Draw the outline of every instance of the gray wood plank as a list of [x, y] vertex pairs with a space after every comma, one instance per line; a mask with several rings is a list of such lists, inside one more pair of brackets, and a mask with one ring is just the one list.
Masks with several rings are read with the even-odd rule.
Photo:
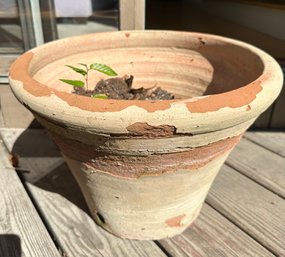
[[249, 139], [249, 140], [258, 144], [282, 156], [285, 158], [285, 130], [284, 132], [272, 131], [267, 131], [259, 132], [253, 131], [255, 132], [248, 132], [245, 134], [245, 138]]
[[[54, 169], [52, 169], [52, 164], [38, 169], [39, 165], [37, 158], [43, 158], [42, 154], [50, 153], [54, 151], [54, 144], [47, 138], [45, 133], [38, 130], [25, 131], [21, 133], [21, 130], [0, 130], [2, 135], [8, 148], [13, 149], [27, 148], [25, 154], [21, 156], [22, 161], [18, 163], [24, 167], [28, 167], [32, 169], [31, 173], [43, 172], [45, 176], [25, 173], [23, 174], [27, 181], [26, 184], [38, 206], [50, 227], [53, 233], [64, 252], [68, 257], [73, 257], [114, 256], [123, 257], [127, 256], [138, 257], [136, 256], [145, 257], [152, 256], [163, 257], [165, 255], [153, 241], [133, 241], [120, 239], [110, 234], [96, 225], [90, 215], [82, 194], [78, 186], [69, 170], [65, 164], [58, 165], [54, 165]], [[38, 154], [32, 158], [24, 158], [34, 152]], [[28, 139], [32, 141], [30, 147], [25, 145]], [[44, 148], [46, 152], [36, 151], [39, 147]], [[47, 168], [48, 172], [40, 171]], [[31, 180], [34, 184], [30, 183]]]
[[[139, 256], [143, 257], [154, 256], [164, 257], [165, 255], [155, 243], [151, 241], [144, 241], [126, 240], [120, 239], [108, 233], [96, 225], [92, 219], [85, 210], [83, 210], [61, 195], [40, 188], [40, 187], [29, 184], [30, 190], [37, 200], [39, 205], [62, 247], [67, 256], [72, 257], [88, 257], [99, 256], [97, 257], [108, 256], [116, 256], [121, 257], [130, 256], [134, 257]], [[70, 190], [74, 190], [74, 187], [70, 187]], [[82, 209], [86, 209], [85, 205]]]
[[243, 139], [236, 147], [231, 154], [227, 160], [226, 163], [233, 167], [242, 173], [249, 177], [268, 188], [272, 191], [285, 198], [285, 158], [281, 157], [278, 155], [248, 140]]
[[0, 256], [11, 257], [40, 257], [44, 256], [55, 257], [60, 255], [42, 222], [15, 171], [8, 160], [8, 158], [3, 145], [1, 142], [0, 147], [0, 207]]
[[1, 96], [0, 99], [0, 128], [5, 127], [4, 119], [2, 110], [1, 101]]
[[57, 147], [51, 140], [46, 130], [42, 129], [11, 129], [5, 128], [0, 130], [0, 134], [5, 145], [11, 154], [12, 153], [17, 159], [17, 164], [22, 170], [26, 171], [25, 176], [29, 182], [34, 183], [36, 182], [53, 170], [65, 162], [61, 155]]
[[120, 24], [120, 30], [135, 30], [144, 29], [145, 27], [145, 0], [120, 0], [120, 8], [119, 12], [120, 18], [119, 16]]
[[34, 119], [32, 114], [23, 106], [19, 103], [11, 91], [9, 86], [5, 85], [1, 85], [0, 88], [0, 92], [1, 110], [3, 115], [5, 127], [10, 128], [27, 128]]
[[160, 240], [160, 244], [173, 256], [180, 257], [192, 256], [199, 257], [219, 257], [223, 256], [227, 257], [236, 256], [261, 256], [275, 256], [267, 250], [241, 230], [216, 211], [205, 203], [200, 214], [200, 215], [193, 225], [190, 227], [182, 234], [169, 239]]
[[224, 165], [220, 173], [214, 183], [207, 198], [207, 203], [209, 204], [225, 216], [231, 221], [264, 246], [277, 256], [285, 256], [285, 246], [284, 242], [285, 236], [285, 201], [279, 197], [258, 184], [229, 167]]

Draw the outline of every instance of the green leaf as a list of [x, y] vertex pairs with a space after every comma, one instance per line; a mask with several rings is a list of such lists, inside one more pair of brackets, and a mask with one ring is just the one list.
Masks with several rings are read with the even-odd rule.
[[110, 76], [116, 76], [117, 74], [113, 69], [108, 66], [104, 64], [96, 63], [94, 63], [90, 65], [90, 69], [92, 69], [103, 73]]
[[78, 63], [81, 65], [87, 68], [88, 66], [89, 65], [82, 63]]
[[92, 96], [93, 98], [104, 99], [108, 99], [108, 96], [105, 94], [93, 94]]
[[84, 70], [70, 65], [64, 65], [70, 68], [76, 72], [79, 73], [84, 76], [87, 74], [87, 71]]
[[77, 80], [60, 79], [59, 80], [73, 86], [78, 87], [84, 87], [84, 85], [85, 85], [83, 81]]

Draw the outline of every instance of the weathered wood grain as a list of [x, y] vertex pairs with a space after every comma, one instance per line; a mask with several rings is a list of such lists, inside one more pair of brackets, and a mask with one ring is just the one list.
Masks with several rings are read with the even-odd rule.
[[25, 176], [29, 182], [34, 183], [36, 182], [53, 170], [59, 166], [64, 163], [64, 161], [56, 145], [52, 141], [49, 136], [46, 130], [40, 129], [9, 129], [5, 128], [0, 130], [0, 134], [5, 145], [11, 154], [12, 153], [17, 159], [18, 165], [20, 169], [26, 171]]
[[228, 158], [227, 162], [230, 166], [268, 188], [272, 191], [285, 198], [285, 158], [281, 157], [278, 155], [248, 140], [243, 139], [236, 147]]
[[[88, 214], [88, 209], [81, 192], [72, 175], [65, 164], [56, 165], [56, 158], [59, 158], [54, 145], [47, 136], [46, 131], [36, 130], [28, 130], [24, 131], [19, 129], [9, 130], [1, 129], [0, 134], [2, 135], [9, 150], [15, 149], [20, 155], [20, 168], [24, 167], [30, 169], [31, 173], [22, 173], [26, 180], [35, 184], [28, 183], [26, 184], [51, 228], [55, 237], [65, 253], [68, 257], [119, 256], [139, 256], [143, 257], [152, 256], [156, 256], [161, 257], [165, 255], [155, 243], [151, 241], [133, 241], [120, 239], [108, 233], [96, 225], [92, 218]], [[48, 165], [44, 165], [39, 169], [40, 162], [43, 161], [44, 156], [49, 156], [54, 159]], [[30, 146], [26, 145], [27, 140], [33, 140]], [[35, 152], [33, 158], [26, 158]], [[24, 152], [22, 148], [26, 148]]]
[[38, 257], [47, 256], [51, 257], [60, 256], [60, 255], [42, 222], [15, 171], [9, 162], [3, 145], [1, 142], [0, 147], [0, 207], [0, 256], [11, 257]]
[[275, 131], [265, 131], [261, 132], [248, 132], [245, 134], [245, 138], [249, 139], [249, 140], [262, 146], [284, 157], [285, 159], [285, 131], [281, 132]]
[[207, 202], [248, 234], [255, 239], [274, 254], [278, 256], [285, 256], [285, 246], [284, 242], [285, 236], [285, 204], [284, 200], [248, 178], [239, 173], [233, 169], [225, 165], [218, 176], [213, 185], [207, 198]]
[[145, 27], [145, 0], [120, 0], [120, 8], [119, 12], [120, 18], [119, 16], [120, 24], [120, 30], [133, 30], [144, 29]]
[[190, 227], [182, 234], [169, 239], [160, 240], [160, 243], [172, 256], [181, 257], [191, 256], [200, 257], [208, 256], [213, 257], [217, 257], [224, 256], [228, 257], [233, 256], [275, 256], [258, 243], [212, 208], [206, 204], [204, 204], [200, 215], [194, 224]]
[[[155, 243], [151, 241], [135, 241], [119, 239], [97, 226], [93, 220], [84, 209], [86, 210], [85, 203], [81, 201], [82, 209], [59, 194], [44, 190], [31, 184], [28, 184], [30, 190], [38, 202], [39, 205], [65, 253], [69, 257], [89, 257], [116, 256], [121, 257], [130, 256], [134, 257], [138, 256], [145, 257], [152, 256], [163, 257], [165, 255]], [[77, 188], [73, 186], [69, 189], [75, 191], [82, 198], [81, 194]], [[78, 201], [74, 200], [73, 201], [78, 203]]]
[[[20, 53], [20, 52], [16, 45], [13, 47], [15, 48], [9, 47], [11, 48], [3, 48], [5, 49], [5, 53], [4, 56], [2, 51], [2, 54], [0, 56], [0, 76], [8, 76], [8, 72], [9, 68], [19, 55], [19, 54], [6, 54], [9, 53], [11, 51], [17, 51]], [[19, 41], [21, 40], [8, 33], [0, 28], [0, 31], [5, 33], [1, 33], [1, 37], [0, 41], [5, 39], [1, 38], [4, 37], [6, 40], [11, 42], [11, 39], [14, 40]], [[3, 85], [1, 86], [5, 86], [7, 85]], [[0, 52], [1, 54], [1, 49]], [[10, 38], [11, 36], [12, 38]], [[15, 45], [15, 41], [14, 42]]]
[[2, 109], [1, 96], [0, 98], [0, 128], [5, 127], [4, 119]]
[[27, 128], [33, 120], [34, 119], [32, 114], [23, 106], [19, 103], [11, 91], [9, 86], [0, 86], [0, 92], [1, 110], [3, 115], [5, 127], [10, 128]]

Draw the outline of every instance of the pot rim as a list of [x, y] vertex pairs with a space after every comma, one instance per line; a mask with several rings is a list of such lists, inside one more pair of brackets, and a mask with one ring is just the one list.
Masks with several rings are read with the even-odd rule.
[[[9, 79], [12, 90], [18, 99], [26, 106], [35, 113], [55, 121], [69, 124], [74, 127], [85, 127], [101, 133], [123, 133], [127, 132], [126, 126], [140, 122], [155, 125], [167, 124], [175, 126], [178, 133], [185, 133], [190, 132], [196, 134], [208, 132], [227, 128], [255, 118], [273, 102], [280, 92], [282, 86], [283, 76], [281, 68], [273, 58], [262, 50], [249, 44], [237, 40], [215, 35], [201, 33], [176, 31], [145, 30], [141, 31], [124, 31], [93, 33], [54, 41], [32, 49], [22, 55], [10, 66]], [[129, 40], [133, 38], [159, 37], [162, 36], [168, 37], [173, 36], [182, 40], [192, 37], [198, 39], [202, 37], [213, 39], [221, 43], [228, 43], [245, 49], [259, 57], [264, 67], [263, 73], [255, 80], [248, 84], [227, 92], [217, 94], [170, 100], [134, 100], [94, 99], [59, 91], [42, 84], [33, 78], [30, 71], [32, 66], [36, 63], [34, 60], [37, 55], [49, 48], [57, 48], [68, 43], [75, 45], [79, 42], [91, 40], [91, 41], [109, 38], [113, 40]], [[191, 124], [185, 122], [185, 118], [191, 120]], [[62, 109], [55, 111], [55, 105]], [[103, 121], [98, 126], [98, 120]], [[129, 117], [131, 113], [135, 117]]]

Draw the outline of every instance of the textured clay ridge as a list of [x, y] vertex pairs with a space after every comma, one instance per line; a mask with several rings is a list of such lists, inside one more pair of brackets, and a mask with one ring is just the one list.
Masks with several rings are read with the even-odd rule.
[[241, 136], [237, 136], [218, 141], [207, 145], [192, 149], [194, 150], [175, 153], [169, 153], [160, 155], [138, 156], [114, 155], [96, 151], [92, 145], [83, 144], [77, 141], [65, 138], [53, 133], [52, 136], [54, 140], [58, 145], [63, 154], [68, 158], [82, 162], [85, 166], [94, 170], [94, 172], [102, 172], [121, 177], [132, 178], [136, 178], [147, 175], [158, 175], [164, 173], [175, 172], [177, 169], [178, 162], [180, 171], [184, 169], [195, 170], [204, 166], [211, 161], [216, 158], [232, 149], [240, 140]]
[[[10, 71], [10, 75], [12, 79], [23, 82], [24, 89], [32, 95], [38, 97], [50, 96], [54, 94], [68, 104], [68, 105], [76, 107], [86, 111], [97, 112], [118, 112], [130, 106], [136, 106], [144, 109], [148, 112], [162, 111], [170, 108], [172, 103], [177, 101], [182, 102], [181, 99], [175, 100], [158, 100], [154, 101], [146, 100], [112, 100], [107, 99], [103, 101], [101, 100], [73, 94], [52, 89], [43, 84], [34, 80], [29, 73], [29, 66], [34, 54], [31, 52], [27, 52], [12, 65]], [[260, 84], [261, 78], [259, 80], [248, 85], [232, 91], [215, 95], [210, 95], [204, 98], [189, 102], [185, 101], [187, 107], [190, 112], [195, 113], [213, 112], [225, 107], [236, 108], [250, 104], [255, 99], [257, 94], [263, 89]]]

